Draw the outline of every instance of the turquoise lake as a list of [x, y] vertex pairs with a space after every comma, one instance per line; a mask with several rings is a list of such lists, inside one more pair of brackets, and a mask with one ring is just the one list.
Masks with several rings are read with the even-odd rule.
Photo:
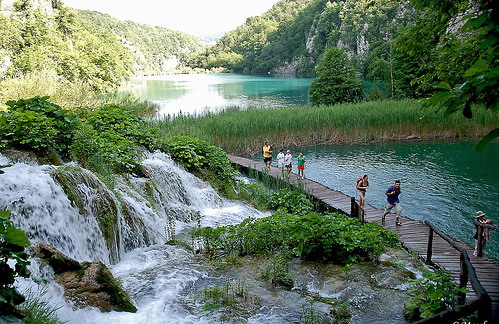
[[296, 78], [274, 77], [266, 75], [220, 74], [187, 74], [185, 75], [172, 75], [138, 78], [131, 81], [130, 85], [126, 90], [131, 92], [139, 98], [150, 100], [160, 105], [159, 116], [183, 114], [201, 114], [208, 111], [215, 112], [225, 108], [232, 107], [248, 108], [277, 107], [307, 104], [308, 100], [308, 89], [312, 80], [308, 78]]

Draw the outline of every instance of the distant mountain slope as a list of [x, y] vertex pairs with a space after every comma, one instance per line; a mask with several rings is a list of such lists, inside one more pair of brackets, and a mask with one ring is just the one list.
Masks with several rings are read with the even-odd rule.
[[193, 36], [179, 31], [172, 30], [162, 27], [142, 24], [131, 21], [122, 21], [100, 12], [84, 10], [75, 10], [81, 18], [92, 23], [98, 29], [102, 29], [110, 32], [114, 34], [129, 48], [135, 53], [136, 63], [136, 68], [139, 73], [158, 73], [170, 70], [178, 64], [184, 65], [189, 57], [194, 54], [201, 52], [206, 46], [200, 40]]
[[232, 55], [239, 58], [236, 62], [229, 62], [228, 67], [237, 71], [285, 74], [312, 75], [318, 59], [327, 46], [336, 46], [344, 49], [357, 60], [359, 69], [364, 70], [367, 57], [379, 47], [387, 48], [394, 32], [406, 23], [404, 11], [398, 0], [364, 0], [352, 1], [330, 0], [282, 0], [261, 16], [248, 18], [247, 23], [222, 37], [211, 50], [211, 57]]

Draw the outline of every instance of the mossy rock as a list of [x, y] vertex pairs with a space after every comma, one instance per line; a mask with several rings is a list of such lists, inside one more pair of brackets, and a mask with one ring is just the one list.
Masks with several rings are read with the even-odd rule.
[[103, 312], [117, 311], [120, 312], [136, 312], [137, 310], [126, 291], [125, 291], [107, 268], [102, 262], [91, 262], [93, 263], [84, 262], [82, 265], [82, 270], [76, 271], [70, 271], [56, 275], [56, 281], [64, 287], [64, 294], [66, 298], [72, 301], [75, 306], [82, 308], [90, 306], [99, 308]]

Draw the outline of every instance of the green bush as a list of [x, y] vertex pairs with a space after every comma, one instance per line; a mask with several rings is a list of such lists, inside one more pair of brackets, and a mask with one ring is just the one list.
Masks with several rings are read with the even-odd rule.
[[153, 139], [152, 133], [145, 127], [143, 118], [139, 116], [135, 113], [114, 105], [106, 105], [94, 110], [86, 110], [81, 113], [83, 124], [76, 134], [71, 150], [73, 157], [83, 165], [97, 172], [104, 170], [109, 170], [115, 173], [124, 173], [131, 172], [137, 169], [138, 165], [139, 151], [139, 145], [148, 148], [152, 147]]
[[427, 318], [445, 310], [455, 308], [458, 304], [458, 298], [459, 294], [467, 294], [467, 288], [459, 288], [456, 284], [452, 282], [449, 273], [440, 269], [438, 272], [425, 271], [422, 278], [412, 281], [413, 287], [409, 292], [412, 296], [406, 302], [404, 306], [407, 319], [416, 320]]
[[287, 213], [299, 215], [303, 215], [313, 210], [313, 206], [309, 199], [304, 194], [294, 190], [280, 189], [272, 194], [269, 199], [269, 207], [277, 210], [281, 210]]
[[344, 264], [359, 262], [372, 259], [381, 254], [387, 246], [393, 246], [397, 243], [396, 234], [372, 223], [362, 224], [356, 219], [340, 214], [321, 215], [314, 213], [310, 213], [300, 216], [279, 212], [269, 217], [260, 219], [247, 219], [237, 225], [230, 226], [213, 229], [209, 227], [193, 231], [193, 235], [201, 239], [210, 249], [210, 253], [229, 253], [236, 251], [241, 255], [255, 255], [272, 253], [283, 250], [291, 251], [293, 255], [314, 261], [329, 262]]
[[11, 315], [18, 317], [23, 317], [16, 306], [24, 302], [25, 298], [17, 292], [13, 285], [16, 277], [29, 277], [29, 272], [27, 267], [30, 263], [28, 260], [28, 256], [24, 249], [29, 245], [29, 241], [23, 230], [16, 228], [9, 219], [13, 215], [7, 211], [0, 211], [0, 273], [2, 274], [0, 277], [0, 314]]
[[236, 172], [226, 154], [222, 149], [198, 138], [185, 136], [176, 136], [163, 140], [158, 140], [156, 144], [157, 148], [171, 155], [173, 159], [191, 171], [198, 169], [204, 169], [212, 172], [218, 177], [225, 180], [232, 179]]
[[70, 113], [59, 106], [47, 101], [49, 97], [37, 97], [29, 99], [21, 99], [17, 101], [9, 101], [5, 104], [10, 108], [5, 112], [0, 112], [0, 131], [3, 143], [15, 147], [24, 148], [36, 151], [43, 151], [52, 148], [63, 153], [67, 151], [72, 141], [74, 133], [78, 127], [78, 119], [74, 114]]

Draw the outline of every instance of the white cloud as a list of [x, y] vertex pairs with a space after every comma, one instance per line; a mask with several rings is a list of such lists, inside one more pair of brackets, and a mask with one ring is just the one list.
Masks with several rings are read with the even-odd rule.
[[162, 26], [200, 36], [229, 31], [244, 23], [248, 17], [259, 15], [271, 8], [278, 0], [162, 0], [146, 0], [134, 1], [112, 0], [64, 0], [65, 5], [69, 7], [99, 11], [105, 13], [122, 20], [131, 20], [142, 23]]

